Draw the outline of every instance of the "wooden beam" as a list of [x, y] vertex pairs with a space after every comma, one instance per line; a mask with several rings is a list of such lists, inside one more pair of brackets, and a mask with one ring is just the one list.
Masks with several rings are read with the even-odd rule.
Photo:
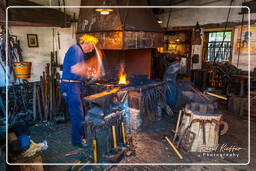
[[[212, 30], [218, 30], [218, 28], [222, 28], [220, 30], [223, 28], [225, 28], [225, 22], [221, 23], [212, 23], [201, 25], [199, 26], [202, 28], [207, 31]], [[195, 26], [182, 26], [180, 27], [174, 27], [168, 28], [166, 32], [171, 31], [192, 31]], [[228, 22], [227, 26], [228, 24], [227, 30], [233, 30], [231, 29], [237, 26], [241, 26], [241, 22]], [[249, 22], [253, 23], [256, 23], [256, 20], [252, 20]]]
[[[31, 22], [15, 21], [9, 21], [8, 24], [8, 26], [24, 26], [39, 27], [60, 27], [60, 26], [56, 24], [56, 25], [44, 23], [35, 23]], [[4, 25], [7, 23], [4, 21], [0, 21], [0, 25]]]
[[[22, 26], [46, 26], [65, 27], [70, 27], [71, 23], [71, 17], [68, 15], [62, 12], [57, 9], [51, 8], [40, 8], [41, 6], [35, 3], [25, 0], [9, 0], [7, 6], [38, 6], [39, 8], [25, 8], [27, 7], [21, 8], [9, 8], [8, 11], [8, 17], [9, 25]], [[0, 21], [1, 23], [5, 23], [5, 15], [5, 11], [2, 7], [0, 10], [1, 10], [0, 15], [1, 13]]]

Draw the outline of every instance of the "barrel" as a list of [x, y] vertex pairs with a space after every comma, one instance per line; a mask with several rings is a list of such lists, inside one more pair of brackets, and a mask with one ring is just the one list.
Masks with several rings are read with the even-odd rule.
[[22, 79], [30, 78], [31, 72], [31, 70], [32, 62], [14, 62], [13, 64], [16, 77]]

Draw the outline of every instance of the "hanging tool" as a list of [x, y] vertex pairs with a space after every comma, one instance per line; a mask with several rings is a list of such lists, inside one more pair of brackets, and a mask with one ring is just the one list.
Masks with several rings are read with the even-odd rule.
[[58, 62], [58, 55], [56, 50], [55, 53], [55, 63], [54, 61], [55, 67], [59, 67]]
[[58, 45], [59, 49], [61, 49], [60, 40], [60, 33], [59, 32], [57, 33], [58, 39]]
[[53, 53], [55, 50], [55, 31], [53, 27], [52, 33], [53, 39], [53, 43], [52, 41], [53, 45]]
[[72, 37], [73, 39], [76, 33], [76, 24], [77, 22], [75, 13], [73, 13], [73, 19], [71, 20], [72, 26]]
[[166, 25], [166, 31], [168, 29], [171, 15], [172, 11], [172, 8], [169, 9], [168, 19]]
[[[244, 23], [244, 12], [243, 12], [242, 17], [242, 19], [241, 23], [242, 21], [241, 25], [240, 36], [239, 48], [238, 53], [237, 64], [237, 68], [239, 66], [240, 58], [241, 49], [242, 41], [242, 35]], [[245, 2], [245, 0], [244, 0], [244, 4]]]
[[52, 120], [54, 111], [54, 103], [53, 105], [54, 98], [53, 85], [54, 87], [53, 83], [54, 79], [53, 78], [53, 68], [54, 58], [54, 54], [55, 53], [51, 52], [51, 62], [49, 66], [50, 67], [49, 80], [49, 104], [50, 108], [49, 106], [50, 110], [50, 120]]
[[66, 11], [65, 4], [65, 0], [62, 0], [63, 9], [64, 15], [64, 28], [66, 25]]

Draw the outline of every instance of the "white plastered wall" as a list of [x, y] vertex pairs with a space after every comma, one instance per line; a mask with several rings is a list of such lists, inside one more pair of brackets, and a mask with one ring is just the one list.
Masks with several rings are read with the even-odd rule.
[[[20, 43], [24, 60], [24, 61], [28, 61], [32, 62], [32, 68], [31, 77], [28, 81], [39, 81], [47, 63], [50, 63], [50, 54], [53, 49], [53, 28], [54, 30], [54, 48], [58, 53], [58, 60], [59, 64], [62, 64], [66, 52], [70, 46], [76, 43], [75, 35], [71, 28], [41, 27], [18, 27], [10, 26], [9, 29], [11, 35], [16, 35]], [[39, 47], [28, 48], [27, 34], [37, 34]], [[5, 86], [5, 74], [0, 70], [1, 81], [0, 82], [0, 86]], [[57, 34], [59, 31], [60, 45], [61, 49], [59, 49], [58, 44], [58, 38]]]

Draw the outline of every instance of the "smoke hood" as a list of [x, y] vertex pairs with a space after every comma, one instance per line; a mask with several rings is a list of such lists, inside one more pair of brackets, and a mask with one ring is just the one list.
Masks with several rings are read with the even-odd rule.
[[[161, 28], [154, 17], [151, 9], [147, 8], [111, 8], [114, 10], [108, 14], [110, 15], [102, 15], [94, 8], [81, 8], [80, 13], [77, 32], [77, 36], [87, 33], [99, 38], [102, 49], [133, 49], [150, 48], [154, 48], [162, 46], [163, 40], [163, 33]], [[81, 6], [95, 6], [110, 5], [109, 8], [112, 6], [147, 6], [146, 0], [85, 0], [81, 0]]]

